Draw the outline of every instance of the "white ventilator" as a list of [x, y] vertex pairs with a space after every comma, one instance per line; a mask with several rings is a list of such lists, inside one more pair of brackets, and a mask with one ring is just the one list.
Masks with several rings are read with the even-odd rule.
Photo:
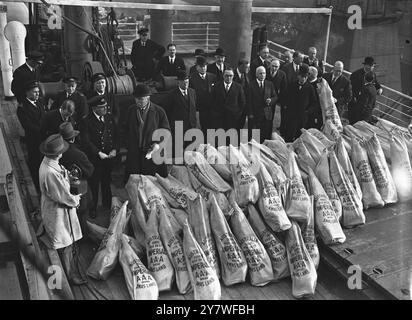
[[10, 21], [6, 26], [4, 30], [4, 34], [7, 40], [9, 41], [11, 49], [13, 66], [13, 71], [26, 62], [25, 47], [25, 38], [27, 34], [26, 28], [21, 22], [17, 21]]
[[7, 23], [7, 5], [0, 1], [0, 62], [2, 74], [4, 93], [5, 98], [14, 96], [11, 90], [12, 74], [13, 73], [11, 55], [9, 41], [5, 38], [4, 33], [4, 29]]

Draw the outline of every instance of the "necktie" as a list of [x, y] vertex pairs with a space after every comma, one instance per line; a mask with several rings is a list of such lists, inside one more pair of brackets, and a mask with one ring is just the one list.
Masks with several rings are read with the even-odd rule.
[[299, 69], [299, 66], [297, 64], [295, 67], [295, 72], [297, 73]]
[[102, 116], [100, 116], [100, 121], [103, 125], [104, 123], [104, 117]]
[[226, 84], [226, 94], [228, 92], [230, 88], [229, 84]]
[[170, 58], [170, 64], [173, 64], [174, 63], [174, 59], [172, 58]]
[[142, 42], [142, 46], [145, 47], [145, 42]]

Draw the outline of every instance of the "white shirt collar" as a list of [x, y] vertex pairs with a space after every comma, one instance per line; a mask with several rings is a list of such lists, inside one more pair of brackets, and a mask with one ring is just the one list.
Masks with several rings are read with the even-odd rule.
[[239, 77], [240, 79], [242, 74], [238, 68], [236, 68], [236, 69], [237, 73]]
[[185, 93], [188, 94], [187, 90], [182, 90], [179, 86], [179, 89], [183, 96]]
[[298, 65], [293, 61], [292, 63], [293, 63], [294, 70], [295, 70], [297, 69], [295, 68], [300, 66]]
[[32, 67], [26, 62], [27, 67], [29, 68], [31, 72], [34, 72], [34, 68]]
[[173, 63], [176, 57], [170, 57], [169, 55], [169, 63], [171, 61]]
[[225, 82], [224, 83], [224, 88], [226, 89], [229, 84], [229, 90], [231, 86], [233, 82], [232, 82], [228, 84]]
[[[93, 113], [97, 119], [98, 120], [100, 121], [100, 117], [102, 116], [97, 115], [93, 110]], [[104, 115], [103, 117], [103, 123], [104, 121]]]
[[36, 106], [35, 101], [31, 100], [26, 97], [26, 99], [36, 107], [37, 107], [37, 104]]
[[256, 79], [259, 86], [260, 87], [261, 82], [264, 86], [264, 80], [262, 80]]
[[202, 74], [198, 73], [200, 78], [203, 79], [207, 78], [206, 77], [206, 73], [204, 74]]
[[265, 61], [261, 56], [260, 56], [259, 57], [263, 64]]

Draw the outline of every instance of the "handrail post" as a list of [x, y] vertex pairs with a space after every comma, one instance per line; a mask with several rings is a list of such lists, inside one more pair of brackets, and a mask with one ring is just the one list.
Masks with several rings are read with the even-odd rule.
[[209, 50], [209, 22], [207, 22], [206, 27], [206, 51], [208, 54]]
[[329, 13], [328, 20], [328, 24], [326, 38], [325, 49], [324, 53], [324, 57], [323, 61], [326, 62], [327, 62], [327, 58], [329, 42], [330, 32], [331, 24], [332, 12], [333, 8], [331, 5], [330, 8], [331, 12]]

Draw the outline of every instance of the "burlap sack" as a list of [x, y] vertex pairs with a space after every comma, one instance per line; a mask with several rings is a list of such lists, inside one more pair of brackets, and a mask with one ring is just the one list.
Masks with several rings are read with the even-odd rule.
[[363, 208], [361, 199], [359, 199], [357, 194], [344, 171], [343, 170], [336, 156], [335, 152], [331, 151], [329, 154], [329, 160], [330, 172], [334, 185], [342, 204], [342, 223], [343, 227], [353, 227], [357, 225], [364, 224], [366, 219], [363, 212]]
[[209, 263], [214, 269], [217, 276], [220, 277], [220, 270], [219, 266], [218, 257], [215, 244], [212, 237], [210, 226], [210, 220], [206, 202], [200, 194], [195, 200], [190, 200], [188, 203], [188, 220], [193, 231], [193, 234], [197, 242], [202, 249]]
[[231, 189], [230, 185], [226, 182], [206, 160], [202, 154], [198, 152], [191, 151], [189, 152], [185, 152], [185, 162], [187, 167], [192, 174], [203, 184], [207, 187], [215, 191], [220, 192], [229, 192]]
[[300, 228], [296, 221], [292, 221], [292, 226], [286, 233], [286, 247], [289, 265], [292, 281], [292, 293], [294, 297], [299, 298], [306, 296], [313, 295], [315, 292], [317, 280], [317, 274], [315, 266], [307, 250], [302, 237]]
[[290, 152], [288, 161], [287, 166], [287, 170], [285, 170], [287, 176], [290, 180], [290, 184], [285, 208], [287, 216], [291, 219], [303, 223], [307, 223], [310, 214], [311, 208], [311, 202], [304, 185], [302, 179], [298, 166], [295, 159], [296, 155], [294, 152]]
[[232, 180], [230, 169], [227, 162], [226, 158], [216, 149], [211, 145], [209, 144], [202, 144], [198, 147], [197, 151], [201, 153], [205, 158], [209, 164], [213, 167], [220, 176], [227, 181], [231, 182]]
[[340, 138], [336, 141], [335, 152], [339, 162], [342, 167], [342, 168], [348, 177], [360, 200], [361, 198], [362, 200], [362, 191], [355, 173], [353, 167], [351, 163], [351, 160], [343, 143], [343, 140], [344, 139]]
[[283, 231], [289, 229], [291, 225], [288, 217], [283, 207], [281, 199], [274, 185], [271, 177], [265, 167], [266, 166], [261, 166], [260, 172], [257, 176], [259, 184], [259, 189], [261, 190], [261, 194], [258, 201], [258, 205], [263, 218], [268, 225], [274, 232], [278, 232]]
[[181, 183], [177, 179], [170, 175], [166, 178], [161, 177], [160, 175], [156, 174], [157, 180], [160, 184], [166, 191], [179, 205], [183, 209], [187, 209], [189, 199], [190, 200], [194, 200], [198, 195], [190, 186], [186, 186]]
[[247, 274], [247, 266], [246, 259], [231, 230], [226, 219], [221, 210], [213, 194], [210, 200], [210, 218], [211, 228], [217, 248], [219, 253], [221, 270], [221, 275], [223, 282], [226, 286], [244, 282]]
[[328, 245], [337, 243], [341, 243], [345, 242], [346, 238], [334, 210], [332, 205], [327, 195], [318, 179], [312, 170], [309, 170], [310, 188], [312, 193], [314, 197], [315, 223], [316, 229], [324, 243]]
[[365, 150], [355, 138], [352, 138], [351, 157], [352, 164], [355, 171], [355, 174], [359, 182], [363, 193], [362, 200], [365, 209], [372, 207], [384, 207], [384, 202], [381, 196], [378, 191], [373, 177], [372, 170], [370, 166], [366, 150]]
[[165, 213], [164, 209], [160, 208], [159, 217], [159, 232], [163, 243], [169, 258], [174, 267], [177, 287], [180, 294], [186, 294], [191, 288], [191, 284], [187, 266], [183, 251], [183, 244], [182, 240], [178, 234], [175, 234], [170, 223], [169, 219]]
[[242, 207], [246, 207], [249, 202], [254, 203], [258, 200], [259, 194], [259, 186], [258, 182], [256, 178], [251, 171], [247, 162], [243, 155], [237, 149], [232, 146], [229, 147], [230, 161], [231, 161], [229, 165], [232, 173], [234, 189], [236, 198], [236, 202]]
[[316, 164], [318, 163], [324, 150], [325, 150], [325, 146], [323, 144], [317, 137], [311, 134], [308, 130], [302, 129], [301, 128], [302, 134], [300, 138], [302, 140], [311, 156]]
[[123, 270], [126, 284], [132, 300], [158, 300], [159, 292], [157, 284], [155, 280], [141, 261], [139, 257], [135, 253], [130, 246], [127, 238], [123, 235], [121, 242], [119, 260]]
[[307, 131], [317, 138], [323, 145], [325, 148], [329, 148], [333, 146], [334, 144], [334, 142], [327, 137], [323, 132], [315, 128], [311, 128], [307, 130]]
[[[337, 128], [332, 122], [331, 120], [327, 120], [324, 124], [323, 128], [322, 130], [326, 137], [332, 141], [336, 141], [341, 135], [341, 133]], [[344, 128], [344, 131], [346, 134], [347, 130], [346, 132]]]
[[286, 248], [276, 235], [266, 226], [263, 220], [256, 209], [253, 205], [249, 204], [248, 207], [248, 219], [253, 229], [265, 248], [271, 260], [274, 279], [276, 281], [286, 277], [290, 275], [289, 265], [288, 265]]
[[328, 151], [324, 151], [322, 156], [315, 170], [315, 174], [319, 180], [329, 199], [330, 200], [336, 215], [337, 219], [340, 220], [342, 215], [342, 204], [337, 193], [332, 181], [330, 174], [328, 155]]
[[97, 251], [92, 261], [87, 270], [87, 275], [98, 280], [106, 280], [117, 264], [121, 238], [126, 222], [126, 214], [128, 201], [125, 201], [115, 217], [111, 222]]
[[316, 164], [315, 160], [313, 159], [306, 146], [306, 145], [301, 138], [297, 138], [292, 144], [295, 152], [300, 159], [304, 162], [306, 166], [308, 166], [313, 169], [315, 168]]
[[184, 253], [194, 294], [194, 300], [221, 300], [221, 289], [219, 280], [214, 269], [210, 264], [203, 251], [193, 235], [188, 222], [186, 222], [183, 227], [184, 232], [183, 245]]
[[170, 170], [169, 174], [175, 178], [186, 186], [190, 186], [191, 185], [189, 175], [188, 169], [183, 165], [176, 166], [178, 165], [173, 165]]
[[412, 199], [412, 172], [410, 160], [406, 144], [404, 138], [399, 137], [392, 134], [390, 147], [391, 155], [391, 168], [392, 176], [396, 186], [398, 196], [400, 201], [408, 201]]
[[316, 269], [318, 268], [320, 259], [319, 248], [318, 250], [317, 242], [315, 236], [315, 228], [314, 209], [313, 205], [314, 201], [314, 196], [310, 196], [312, 205], [311, 207], [312, 209], [307, 224], [302, 225], [301, 232], [303, 240], [310, 256], [314, 264]]
[[147, 253], [148, 269], [156, 281], [159, 291], [164, 291], [171, 290], [175, 276], [173, 266], [162, 242], [159, 232], [159, 211], [163, 207], [159, 206], [152, 209], [146, 227], [146, 247]]
[[274, 280], [274, 276], [271, 261], [263, 245], [256, 235], [242, 211], [236, 203], [232, 203], [234, 211], [229, 221], [229, 224], [236, 239], [243, 251], [249, 268], [249, 273], [251, 284], [255, 286], [262, 286]]
[[322, 79], [321, 83], [318, 84], [318, 88], [317, 92], [319, 97], [319, 101], [321, 106], [323, 118], [323, 123], [326, 123], [327, 120], [329, 120], [336, 126], [339, 131], [342, 131], [343, 126], [336, 106], [334, 100], [332, 91], [325, 79]]
[[388, 166], [382, 149], [380, 143], [375, 134], [374, 134], [372, 138], [366, 141], [365, 145], [371, 167], [375, 182], [378, 190], [385, 204], [396, 203], [398, 200], [397, 194], [396, 187], [391, 174]]

